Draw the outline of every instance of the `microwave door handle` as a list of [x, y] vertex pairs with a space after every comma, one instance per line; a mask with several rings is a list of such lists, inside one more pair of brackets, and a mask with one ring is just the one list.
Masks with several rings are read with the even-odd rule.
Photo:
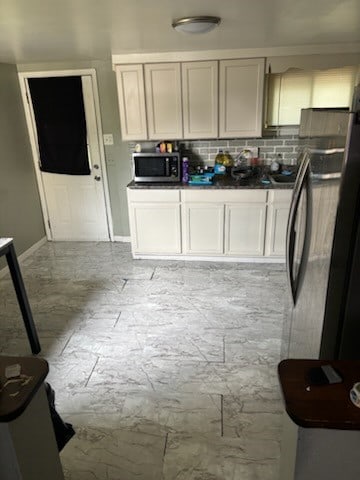
[[166, 158], [165, 161], [165, 173], [166, 177], [169, 177], [170, 175], [170, 171], [169, 158]]
[[295, 223], [299, 205], [300, 197], [305, 180], [308, 167], [309, 160], [306, 154], [304, 154], [299, 170], [299, 174], [295, 185], [288, 221], [286, 239], [286, 267], [288, 283], [290, 290], [293, 303], [295, 306], [295, 297], [296, 293], [295, 282], [293, 271], [293, 264], [295, 244], [296, 235], [295, 234]]

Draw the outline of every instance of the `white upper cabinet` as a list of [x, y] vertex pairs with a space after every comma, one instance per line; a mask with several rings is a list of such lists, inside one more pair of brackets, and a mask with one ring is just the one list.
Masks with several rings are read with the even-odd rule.
[[219, 138], [254, 137], [261, 136], [262, 130], [262, 114], [265, 59], [247, 59], [225, 60], [220, 61], [219, 98]]
[[143, 65], [118, 65], [115, 67], [118, 93], [122, 138], [124, 140], [147, 140], [147, 130], [144, 86], [143, 69]]
[[218, 61], [201, 61], [199, 62], [190, 62], [182, 63], [182, 87], [184, 139], [193, 139], [216, 138], [218, 135]]
[[122, 136], [122, 140], [159, 140], [258, 137], [262, 135], [262, 115], [265, 59], [245, 59], [159, 63], [115, 66], [117, 80]]
[[148, 130], [149, 139], [159, 140], [174, 139], [179, 139], [183, 138], [182, 120], [181, 81], [180, 63], [160, 63], [158, 64], [145, 64], [145, 85], [147, 112]]

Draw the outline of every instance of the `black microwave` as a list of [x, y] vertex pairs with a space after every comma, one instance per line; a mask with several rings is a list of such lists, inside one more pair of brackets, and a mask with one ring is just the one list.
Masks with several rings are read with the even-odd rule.
[[180, 182], [181, 178], [180, 157], [180, 152], [175, 152], [173, 153], [132, 153], [133, 171], [133, 177], [135, 182]]

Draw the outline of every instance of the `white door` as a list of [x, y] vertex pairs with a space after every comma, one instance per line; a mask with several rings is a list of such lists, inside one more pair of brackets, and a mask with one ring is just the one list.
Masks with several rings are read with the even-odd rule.
[[[96, 114], [93, 88], [91, 75], [81, 75], [86, 123], [90, 175], [68, 175], [43, 172], [39, 169], [38, 175], [42, 185], [46, 207], [45, 220], [49, 239], [56, 241], [62, 240], [75, 241], [109, 241], [109, 229], [105, 199], [103, 170], [101, 158], [98, 127]], [[37, 136], [35, 120], [31, 100], [29, 105], [32, 121], [33, 135], [37, 143]], [[31, 98], [29, 89], [26, 81], [27, 94], [29, 99]], [[39, 162], [36, 162], [37, 168], [39, 168]]]

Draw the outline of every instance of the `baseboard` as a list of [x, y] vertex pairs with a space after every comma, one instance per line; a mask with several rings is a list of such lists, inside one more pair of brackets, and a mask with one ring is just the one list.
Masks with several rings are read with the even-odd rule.
[[133, 254], [133, 259], [154, 260], [160, 260], [193, 261], [221, 262], [246, 263], [268, 263], [285, 264], [285, 257], [238, 257], [216, 256], [201, 256], [179, 255], [151, 255]]
[[114, 242], [119, 242], [130, 243], [131, 241], [131, 237], [129, 236], [114, 236], [113, 239]]
[[[18, 262], [20, 263], [26, 259], [43, 245], [47, 242], [47, 237], [45, 236], [42, 238], [17, 257], [18, 258]], [[0, 278], [3, 278], [9, 271], [7, 266], [0, 270]]]

